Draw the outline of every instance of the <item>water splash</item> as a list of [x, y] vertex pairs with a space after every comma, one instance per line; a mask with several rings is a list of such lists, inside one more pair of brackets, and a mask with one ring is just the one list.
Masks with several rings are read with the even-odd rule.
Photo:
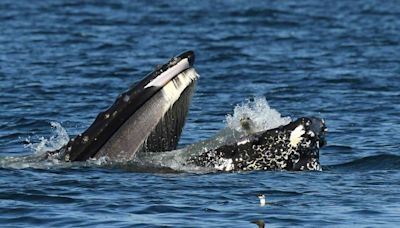
[[249, 100], [235, 107], [233, 115], [228, 114], [226, 117], [226, 122], [228, 127], [233, 130], [244, 133], [243, 127], [241, 123], [241, 119], [249, 118], [252, 122], [252, 131], [256, 132], [263, 131], [275, 128], [280, 126], [285, 125], [291, 122], [291, 117], [282, 117], [280, 113], [276, 110], [270, 107], [265, 97], [257, 97], [253, 101]]
[[69, 137], [65, 129], [57, 122], [50, 122], [53, 131], [50, 138], [40, 137], [38, 142], [31, 142], [31, 138], [24, 139], [27, 143], [24, 147], [31, 149], [34, 153], [30, 155], [16, 156], [0, 156], [0, 167], [2, 168], [23, 169], [27, 168], [44, 169], [48, 169], [57, 167], [62, 168], [71, 167], [78, 164], [66, 163], [61, 161], [55, 158], [51, 159], [46, 158], [45, 153], [49, 151], [52, 151], [60, 149], [63, 146], [69, 141]]
[[192, 166], [187, 166], [185, 161], [189, 156], [198, 154], [210, 149], [223, 145], [238, 139], [240, 135], [245, 133], [240, 121], [244, 117], [250, 118], [253, 124], [254, 131], [262, 131], [278, 127], [286, 124], [291, 121], [290, 117], [282, 117], [280, 113], [269, 106], [266, 98], [255, 98], [253, 101], [249, 100], [235, 107], [233, 115], [227, 115], [226, 118], [227, 127], [223, 129], [214, 136], [207, 140], [193, 144], [183, 149], [161, 153], [147, 153], [138, 157], [132, 161], [127, 161], [121, 164], [109, 161], [108, 157], [104, 157], [97, 159], [89, 159], [88, 161], [76, 163], [68, 163], [55, 159], [44, 158], [44, 154], [49, 151], [58, 150], [69, 141], [69, 137], [66, 131], [59, 122], [50, 122], [53, 131], [52, 135], [48, 138], [41, 137], [37, 143], [32, 143], [27, 139], [28, 145], [26, 146], [34, 152], [34, 156], [8, 157], [0, 158], [0, 167], [19, 168], [31, 168], [46, 169], [60, 167], [84, 166], [95, 167], [122, 167], [137, 170], [145, 170], [157, 172], [162, 168], [168, 168], [172, 170], [197, 173], [209, 172], [213, 170]]
[[27, 139], [27, 144], [25, 147], [29, 148], [37, 155], [43, 154], [49, 151], [54, 151], [59, 149], [66, 144], [69, 140], [70, 139], [68, 134], [64, 128], [62, 127], [60, 123], [56, 122], [50, 122], [51, 126], [53, 130], [53, 132], [51, 136], [47, 140], [44, 136], [39, 138], [39, 142], [35, 143], [30, 142], [30, 139]]
[[234, 142], [240, 139], [246, 133], [240, 121], [243, 117], [249, 117], [253, 123], [252, 127], [254, 132], [263, 131], [285, 125], [291, 122], [291, 117], [282, 117], [280, 113], [276, 110], [271, 108], [268, 104], [266, 98], [255, 98], [253, 101], [249, 100], [235, 107], [233, 115], [227, 115], [226, 118], [227, 127], [221, 130], [214, 136], [206, 140], [199, 142], [178, 150], [160, 153], [148, 153], [136, 158], [141, 162], [147, 165], [156, 165], [162, 167], [168, 167], [174, 170], [194, 173], [211, 172], [216, 170], [208, 168], [204, 168], [193, 166], [186, 165], [186, 159], [191, 156], [196, 156], [208, 150], [216, 148], [220, 146]]

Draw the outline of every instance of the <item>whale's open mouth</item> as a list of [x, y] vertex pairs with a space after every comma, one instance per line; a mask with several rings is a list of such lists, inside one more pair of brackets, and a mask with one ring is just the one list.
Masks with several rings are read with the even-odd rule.
[[64, 155], [65, 161], [83, 161], [92, 158], [97, 158], [105, 156], [113, 160], [123, 161], [132, 159], [139, 151], [166, 151], [175, 149], [181, 134], [189, 108], [191, 98], [198, 76], [193, 67], [194, 59], [194, 54], [191, 50], [172, 59], [167, 63], [158, 68], [149, 74], [132, 88], [125, 92], [119, 95], [115, 102], [105, 111], [100, 113], [92, 124], [85, 132], [70, 140], [68, 144], [61, 149]]
[[[188, 51], [174, 58], [152, 72], [132, 88], [118, 96], [115, 102], [106, 110], [98, 115], [93, 123], [86, 131], [72, 139], [61, 149], [50, 154], [67, 161], [83, 161], [91, 159], [107, 158], [111, 161], [123, 162], [134, 160], [140, 153], [169, 151], [176, 149], [187, 115], [192, 95], [198, 76], [193, 67], [194, 59], [194, 52]], [[325, 138], [327, 130], [324, 120], [316, 117], [302, 117], [297, 120], [275, 128], [258, 132], [250, 132], [238, 142], [233, 142], [200, 152], [184, 157], [182, 161], [185, 164], [228, 171], [239, 170], [322, 170], [319, 161], [319, 149], [326, 144]], [[243, 125], [246, 129], [251, 126]]]

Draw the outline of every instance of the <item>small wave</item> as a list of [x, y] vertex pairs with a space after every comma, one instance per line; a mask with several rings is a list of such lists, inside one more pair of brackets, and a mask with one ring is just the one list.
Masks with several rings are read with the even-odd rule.
[[0, 168], [7, 169], [63, 169], [89, 167], [108, 167], [111, 163], [104, 157], [97, 159], [92, 159], [82, 162], [65, 162], [64, 160], [60, 160], [56, 158], [47, 157], [46, 154], [30, 154], [32, 155], [16, 156], [0, 156]]
[[52, 151], [58, 150], [68, 143], [70, 139], [67, 131], [63, 128], [61, 124], [57, 122], [50, 122], [51, 127], [53, 132], [49, 138], [41, 137], [38, 138], [38, 142], [32, 142], [31, 137], [25, 139], [26, 146], [24, 145], [25, 148], [29, 148], [34, 154], [19, 156], [0, 156], [0, 168], [11, 169], [25, 169], [29, 168], [36, 169], [44, 169], [61, 168], [102, 166], [107, 163], [106, 158], [102, 157], [98, 159], [89, 160], [84, 162], [66, 162], [57, 158], [57, 156], [51, 157], [47, 157], [47, 152]]
[[130, 171], [141, 172], [175, 172], [204, 173], [215, 172], [215, 169], [187, 165], [187, 159], [191, 156], [196, 156], [205, 151], [227, 144], [231, 143], [246, 133], [241, 124], [241, 119], [245, 117], [249, 117], [252, 123], [251, 130], [255, 132], [262, 131], [278, 127], [287, 124], [291, 121], [290, 117], [282, 117], [278, 111], [270, 107], [265, 97], [260, 98], [255, 98], [236, 106], [232, 115], [227, 115], [226, 118], [227, 127], [218, 132], [217, 134], [207, 140], [195, 143], [185, 148], [178, 150], [159, 153], [151, 153], [137, 154], [134, 160], [117, 162], [111, 161], [105, 157], [97, 159], [90, 159], [84, 162], [75, 162], [71, 163], [58, 160], [56, 156], [48, 158], [45, 152], [58, 150], [69, 141], [69, 137], [65, 129], [58, 122], [50, 122], [53, 129], [53, 134], [48, 138], [41, 137], [37, 143], [32, 143], [28, 138], [26, 147], [30, 148], [34, 152], [33, 155], [14, 157], [0, 157], [0, 167], [17, 169], [30, 168], [40, 169], [77, 167], [95, 167], [118, 168]]
[[356, 170], [360, 171], [371, 170], [399, 170], [400, 168], [400, 156], [391, 154], [381, 154], [383, 155], [378, 155], [370, 156], [354, 160], [350, 162], [335, 165], [327, 166], [327, 170]]
[[54, 151], [59, 149], [63, 146], [68, 143], [69, 139], [70, 139], [68, 134], [65, 129], [65, 128], [62, 127], [60, 123], [56, 122], [50, 122], [51, 126], [53, 130], [53, 134], [47, 140], [44, 136], [39, 138], [39, 142], [33, 143], [31, 142], [31, 138], [27, 138], [25, 147], [31, 149], [34, 153], [38, 155], [43, 154], [49, 151]]
[[177, 150], [165, 152], [143, 153], [136, 156], [135, 160], [127, 162], [125, 165], [131, 170], [137, 169], [142, 170], [146, 169], [145, 172], [152, 172], [156, 171], [167, 172], [175, 172], [198, 173], [207, 173], [215, 171], [214, 169], [207, 168], [186, 164], [187, 158], [193, 155], [201, 152], [205, 148], [201, 147], [197, 147], [193, 145], [189, 147]]
[[62, 164], [61, 161], [53, 159], [49, 160], [40, 155], [32, 154], [34, 155], [18, 156], [8, 156], [0, 157], [0, 168], [9, 169], [26, 169], [30, 168], [37, 169], [47, 169], [55, 167], [61, 167], [72, 166], [69, 164]]
[[38, 138], [38, 142], [32, 142], [32, 137], [29, 137], [24, 140], [25, 145], [23, 147], [28, 148], [34, 153], [29, 155], [15, 156], [0, 156], [0, 168], [11, 169], [24, 169], [28, 168], [41, 169], [47, 169], [55, 167], [63, 168], [73, 166], [70, 164], [66, 163], [54, 158], [55, 159], [46, 158], [46, 152], [50, 151], [54, 151], [59, 149], [63, 146], [69, 141], [69, 137], [65, 129], [57, 122], [51, 122], [50, 124], [53, 130], [52, 135], [48, 138], [42, 137]]
[[132, 161], [128, 161], [130, 162], [110, 162], [106, 164], [105, 164], [101, 167], [112, 169], [118, 169], [123, 170], [128, 172], [143, 173], [163, 173], [167, 174], [172, 173], [184, 173], [184, 171], [177, 170], [169, 167], [152, 164], [146, 164], [142, 162]]

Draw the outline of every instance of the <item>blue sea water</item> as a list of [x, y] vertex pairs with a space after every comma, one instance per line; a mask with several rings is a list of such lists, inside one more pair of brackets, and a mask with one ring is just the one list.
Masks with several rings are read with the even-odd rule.
[[[371, 0], [349, 1], [154, 1], [81, 1], [67, 0], [49, 1], [1, 0], [0, 8], [0, 227], [158, 227], [257, 227], [256, 220], [268, 227], [396, 227], [400, 220], [400, 2]], [[329, 129], [328, 145], [321, 150], [320, 157], [324, 172], [252, 172], [203, 174], [138, 172], [128, 167], [111, 167], [87, 163], [74, 165], [35, 164], [28, 156], [36, 152], [28, 147], [47, 140], [49, 144], [60, 142], [49, 122], [59, 122], [72, 138], [85, 130], [99, 113], [112, 104], [118, 94], [168, 59], [185, 50], [194, 50], [196, 54], [195, 68], [201, 75], [182, 137], [180, 147], [210, 138], [226, 126], [226, 115], [232, 114], [235, 106], [253, 97], [265, 97], [272, 108], [293, 119], [303, 116], [317, 116], [325, 119]], [[258, 193], [264, 193], [270, 203], [260, 208]], [[28, 154], [27, 160], [17, 158]]]

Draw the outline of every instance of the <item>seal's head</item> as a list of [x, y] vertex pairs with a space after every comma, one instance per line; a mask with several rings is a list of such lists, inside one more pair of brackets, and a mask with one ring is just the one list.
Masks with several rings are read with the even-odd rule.
[[247, 116], [242, 116], [244, 117], [240, 118], [240, 124], [242, 128], [246, 135], [249, 135], [255, 132], [255, 128], [254, 123], [251, 119], [251, 118]]

